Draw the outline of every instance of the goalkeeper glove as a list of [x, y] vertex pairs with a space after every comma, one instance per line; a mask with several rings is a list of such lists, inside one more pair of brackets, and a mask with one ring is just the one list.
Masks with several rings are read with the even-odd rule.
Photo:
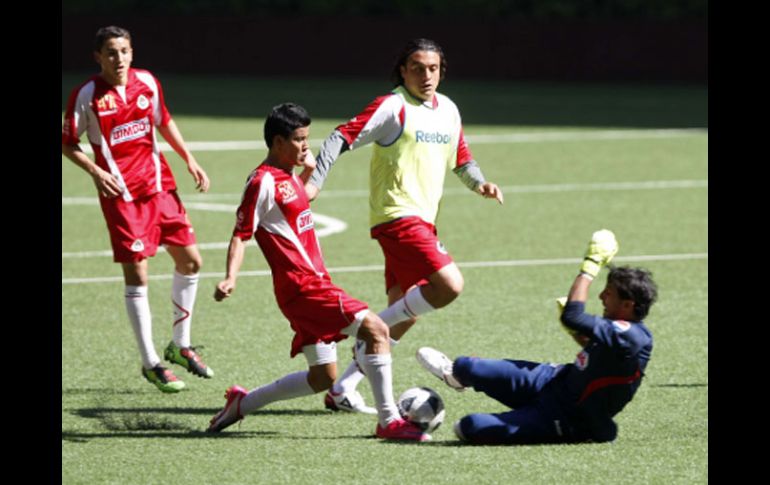
[[581, 268], [581, 272], [586, 274], [593, 278], [597, 276], [602, 266], [610, 262], [618, 251], [619, 246], [614, 234], [610, 230], [602, 229], [602, 230], [594, 232], [588, 246]]

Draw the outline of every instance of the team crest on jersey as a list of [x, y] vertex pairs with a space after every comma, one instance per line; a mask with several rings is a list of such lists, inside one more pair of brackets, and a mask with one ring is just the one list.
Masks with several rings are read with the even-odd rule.
[[140, 95], [137, 99], [137, 107], [141, 109], [146, 109], [149, 105], [149, 100], [144, 95]]
[[152, 126], [148, 117], [144, 117], [144, 118], [117, 126], [111, 130], [110, 137], [110, 142], [112, 146], [122, 143], [144, 137], [151, 132]]
[[132, 244], [130, 248], [133, 252], [139, 252], [143, 251], [145, 247], [141, 239], [136, 239]]
[[299, 214], [297, 218], [297, 231], [299, 235], [305, 232], [314, 228], [314, 223], [311, 210], [307, 209]]
[[621, 320], [615, 320], [611, 322], [614, 327], [615, 327], [618, 332], [624, 332], [630, 329], [631, 328], [631, 324], [629, 322]]
[[285, 205], [293, 201], [298, 197], [293, 185], [292, 185], [290, 181], [285, 181], [278, 183], [276, 187], [279, 192], [281, 196], [281, 203]]
[[446, 255], [448, 252], [443, 244], [439, 241], [437, 241], [436, 245], [436, 249], [441, 253]]
[[103, 116], [113, 114], [117, 112], [117, 104], [113, 95], [109, 93], [107, 93], [96, 101], [96, 105], [99, 116]]
[[589, 362], [589, 354], [584, 350], [577, 354], [575, 362], [575, 366], [580, 370], [584, 370], [588, 366]]

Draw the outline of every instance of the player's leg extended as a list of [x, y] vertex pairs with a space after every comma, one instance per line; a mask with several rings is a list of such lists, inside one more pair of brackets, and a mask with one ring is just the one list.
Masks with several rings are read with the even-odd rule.
[[191, 345], [191, 321], [198, 288], [199, 274], [202, 262], [202, 258], [196, 245], [178, 246], [169, 244], [165, 247], [175, 263], [175, 270], [173, 276], [171, 296], [173, 308], [173, 336], [164, 353], [165, 360], [181, 365], [197, 376], [207, 378], [213, 377], [214, 371], [204, 363]]
[[245, 416], [273, 402], [292, 399], [317, 393], [330, 387], [336, 376], [336, 343], [327, 344], [320, 342], [316, 344], [303, 346], [302, 351], [308, 363], [309, 370], [295, 372], [284, 376], [273, 382], [248, 391], [244, 388], [236, 385], [228, 388], [225, 394], [226, 406], [210, 420], [208, 432], [218, 432], [241, 420]]
[[474, 357], [464, 357], [460, 356], [453, 362], [452, 375], [462, 384], [473, 388], [478, 392], [482, 392], [511, 408], [517, 408], [530, 403], [550, 380], [556, 375], [558, 368], [549, 364], [518, 360], [483, 359]]

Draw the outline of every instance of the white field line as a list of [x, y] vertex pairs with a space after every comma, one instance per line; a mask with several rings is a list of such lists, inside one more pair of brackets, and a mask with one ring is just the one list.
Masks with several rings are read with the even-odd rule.
[[[662, 138], [675, 138], [709, 134], [708, 130], [700, 128], [690, 128], [688, 129], [649, 129], [565, 131], [479, 135], [469, 135], [465, 137], [469, 143], [476, 144], [501, 143], [525, 143], [597, 140], [616, 140]], [[263, 141], [191, 141], [185, 143], [192, 152], [211, 151], [258, 150], [267, 149]], [[92, 153], [91, 145], [85, 142], [81, 144], [81, 149], [86, 153]], [[159, 142], [160, 150], [166, 151], [173, 150], [166, 142]], [[313, 146], [320, 146], [324, 139], [311, 139], [309, 143]]]
[[[518, 267], [525, 267], [555, 265], [578, 264], [583, 259], [575, 258], [559, 258], [555, 259], [543, 259], [521, 260], [461, 262], [457, 265], [462, 268]], [[683, 253], [679, 254], [644, 255], [617, 257], [614, 261], [628, 263], [658, 261], [670, 261], [701, 260], [708, 259], [708, 253]], [[124, 281], [120, 275], [112, 277], [74, 278], [62, 278], [62, 285], [73, 284], [111, 283]], [[376, 271], [381, 272], [385, 268], [381, 265], [369, 265], [365, 266], [353, 266], [333, 268], [327, 268], [331, 274], [369, 272]], [[270, 270], [256, 270], [239, 272], [239, 277], [254, 277], [271, 276]], [[224, 278], [224, 273], [218, 272], [216, 273], [200, 273], [200, 278]], [[172, 280], [172, 275], [151, 275], [149, 280]]]
[[[313, 217], [316, 228], [316, 234], [319, 238], [333, 234], [343, 232], [347, 229], [348, 225], [344, 221], [318, 213], [314, 213]], [[217, 204], [187, 203], [184, 206], [189, 209], [195, 209], [228, 212], [234, 215], [237, 208], [235, 205]], [[98, 251], [63, 252], [61, 257], [66, 259], [77, 258], [112, 257], [112, 250], [100, 250]], [[229, 241], [224, 242], [206, 243], [198, 243], [199, 250], [227, 249], [229, 245]], [[246, 244], [256, 246], [256, 242], [252, 238]], [[158, 247], [158, 253], [166, 252], [165, 247]], [[85, 201], [89, 206], [91, 201]], [[95, 199], [92, 203], [96, 204]]]
[[[708, 187], [708, 180], [663, 180], [657, 181], [595, 183], [580, 184], [572, 183], [562, 184], [506, 186], [501, 187], [504, 194], [519, 193], [540, 193], [590, 191], [615, 191], [704, 188]], [[237, 208], [235, 204], [214, 203], [209, 201], [216, 200], [239, 200], [242, 194], [193, 194], [184, 196], [186, 209], [223, 212], [234, 214]], [[315, 222], [322, 227], [316, 229], [318, 236], [323, 237], [345, 231], [348, 225], [343, 221], [326, 215], [314, 213]], [[321, 193], [324, 198], [368, 197], [368, 190], [331, 190]], [[109, 257], [113, 255], [110, 250], [98, 251], [62, 252], [62, 258], [76, 258]], [[96, 195], [91, 197], [62, 197], [62, 206], [83, 205], [98, 206]], [[216, 242], [212, 243], [202, 243], [197, 246], [202, 250], [227, 249], [229, 242]], [[445, 188], [445, 195], [458, 195], [473, 194], [467, 188]], [[158, 252], [166, 251], [161, 247]], [[204, 200], [210, 202], [197, 202]]]
[[[666, 180], [627, 182], [584, 183], [574, 183], [531, 185], [512, 185], [500, 187], [504, 194], [544, 193], [565, 192], [649, 190], [708, 188], [708, 179], [693, 179], [691, 180]], [[221, 211], [235, 213], [235, 206], [218, 204], [212, 201], [239, 201], [242, 193], [211, 193], [209, 194], [191, 194], [183, 196], [185, 206], [190, 209]], [[324, 190], [319, 197], [332, 198], [343, 198], [368, 197], [369, 193], [368, 189], [355, 189], [351, 190]], [[62, 206], [77, 205], [87, 205], [98, 206], [98, 201], [95, 195], [91, 197], [62, 197]], [[449, 187], [444, 189], [444, 195], [470, 195], [474, 193], [463, 187]]]

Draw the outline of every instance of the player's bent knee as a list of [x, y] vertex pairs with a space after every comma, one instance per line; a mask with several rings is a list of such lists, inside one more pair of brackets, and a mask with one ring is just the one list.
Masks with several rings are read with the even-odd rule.
[[388, 326], [380, 318], [371, 312], [363, 321], [359, 330], [358, 338], [365, 341], [370, 341], [373, 343], [383, 343], [389, 341], [390, 334]]
[[332, 366], [324, 365], [326, 366], [314, 366], [310, 368], [308, 375], [308, 383], [315, 392], [319, 392], [327, 390], [331, 388], [336, 378], [336, 365]]

